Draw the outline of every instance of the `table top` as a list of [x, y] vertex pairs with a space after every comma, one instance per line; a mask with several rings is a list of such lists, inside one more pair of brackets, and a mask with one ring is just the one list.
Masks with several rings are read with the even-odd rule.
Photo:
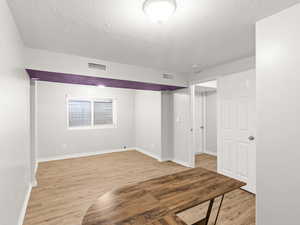
[[100, 197], [88, 210], [83, 220], [82, 225], [172, 225], [185, 225], [185, 223], [175, 214], [203, 203], [239, 188], [247, 184], [242, 182], [202, 168], [196, 168], [157, 178], [131, 185], [125, 186], [109, 192]]

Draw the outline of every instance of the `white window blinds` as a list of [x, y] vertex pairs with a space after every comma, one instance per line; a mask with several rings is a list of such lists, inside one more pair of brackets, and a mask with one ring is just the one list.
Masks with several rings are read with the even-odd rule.
[[69, 127], [76, 127], [91, 126], [91, 120], [92, 122], [91, 113], [91, 103], [90, 101], [76, 100], [70, 100], [69, 103]]
[[112, 100], [103, 100], [99, 101], [95, 101], [94, 104], [94, 125], [104, 125], [113, 124], [113, 104]]

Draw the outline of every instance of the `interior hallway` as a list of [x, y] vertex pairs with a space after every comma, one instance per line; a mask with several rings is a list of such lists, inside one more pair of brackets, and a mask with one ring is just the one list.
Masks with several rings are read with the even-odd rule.
[[[95, 156], [40, 163], [37, 173], [38, 187], [34, 188], [32, 192], [27, 211], [24, 225], [81, 225], [81, 221], [88, 207], [100, 196], [110, 190], [118, 187], [185, 170], [186, 168], [172, 162], [165, 162], [161, 163], [154, 159], [136, 151], [126, 151], [126, 152], [106, 154]], [[242, 190], [238, 190], [226, 195], [220, 215], [218, 224], [227, 225], [255, 225], [255, 196]], [[196, 221], [205, 214], [207, 205], [206, 204], [194, 208], [184, 212], [179, 215], [184, 221], [190, 224]], [[216, 157], [203, 154], [196, 157], [196, 165], [212, 170], [216, 170]], [[217, 210], [214, 208], [211, 219], [214, 219]], [[231, 199], [231, 201], [226, 201], [226, 199]], [[213, 206], [217, 207], [218, 203]], [[213, 224], [212, 220], [209, 225]]]

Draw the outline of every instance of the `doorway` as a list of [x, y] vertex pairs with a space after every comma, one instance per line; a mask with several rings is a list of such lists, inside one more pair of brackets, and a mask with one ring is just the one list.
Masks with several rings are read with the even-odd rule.
[[195, 131], [195, 165], [203, 167], [215, 171], [217, 170], [217, 80], [211, 80], [211, 81], [199, 83], [195, 85], [195, 99], [194, 97], [195, 105], [194, 119], [195, 123], [194, 125]]

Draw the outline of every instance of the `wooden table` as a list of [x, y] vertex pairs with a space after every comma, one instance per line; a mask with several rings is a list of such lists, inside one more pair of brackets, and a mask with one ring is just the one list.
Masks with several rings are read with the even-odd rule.
[[220, 210], [225, 194], [246, 185], [245, 183], [233, 179], [202, 168], [197, 168], [153, 179], [113, 190], [100, 197], [88, 210], [83, 220], [82, 225], [186, 225], [176, 214], [205, 202], [210, 202], [205, 218], [196, 223], [198, 225], [207, 225], [209, 220], [214, 200], [218, 197], [222, 196], [222, 198], [215, 221], [216, 225]]

